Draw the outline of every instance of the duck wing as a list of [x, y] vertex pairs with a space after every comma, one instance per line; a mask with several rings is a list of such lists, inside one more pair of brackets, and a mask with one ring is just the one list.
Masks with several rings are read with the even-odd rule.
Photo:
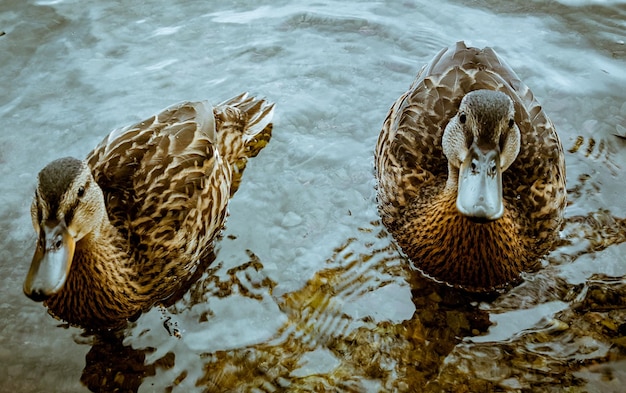
[[128, 242], [128, 248], [157, 260], [182, 254], [189, 254], [186, 259], [192, 259], [206, 246], [223, 222], [227, 203], [231, 169], [220, 157], [216, 144], [215, 120], [212, 107], [206, 102], [185, 102], [170, 107], [158, 114], [136, 124], [113, 131], [89, 154], [87, 160], [96, 181], [103, 191], [110, 220]]
[[251, 99], [244, 93], [214, 108], [206, 102], [184, 102], [170, 107], [150, 118], [133, 125], [113, 131], [89, 154], [87, 160], [96, 181], [103, 190], [110, 220], [128, 242], [128, 249], [140, 253], [134, 260], [168, 258], [192, 262], [201, 256], [222, 227], [226, 217], [228, 200], [238, 185], [247, 159], [257, 154], [267, 143], [271, 135], [271, 121], [273, 106], [262, 100]]

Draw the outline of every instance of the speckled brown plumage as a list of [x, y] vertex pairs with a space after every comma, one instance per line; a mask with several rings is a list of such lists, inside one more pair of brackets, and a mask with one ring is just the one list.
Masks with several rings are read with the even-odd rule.
[[[172, 295], [195, 271], [199, 263], [209, 257], [216, 237], [222, 229], [226, 217], [229, 198], [237, 190], [248, 158], [256, 156], [271, 138], [273, 105], [243, 94], [214, 107], [205, 102], [187, 102], [172, 106], [155, 116], [131, 126], [113, 131], [82, 161], [74, 159], [60, 159], [50, 164], [41, 172], [32, 211], [35, 229], [41, 233], [37, 252], [46, 248], [42, 227], [64, 221], [69, 232], [78, 234], [73, 259], [64, 284], [55, 294], [36, 289], [37, 272], [32, 267], [24, 287], [27, 295], [44, 301], [50, 313], [72, 324], [91, 329], [105, 329], [121, 326], [130, 318]], [[49, 172], [59, 173], [63, 180], [48, 176]], [[66, 170], [81, 165], [83, 170]]]
[[[378, 185], [379, 211], [384, 223], [408, 257], [424, 273], [440, 281], [472, 290], [490, 290], [518, 280], [521, 272], [535, 268], [539, 260], [550, 248], [562, 221], [562, 213], [566, 202], [564, 157], [560, 141], [552, 124], [530, 91], [492, 49], [467, 48], [462, 42], [443, 50], [421, 70], [409, 90], [396, 101], [385, 120], [378, 142], [375, 157]], [[515, 112], [514, 120], [520, 131], [520, 149], [512, 164], [502, 174], [502, 197], [505, 210], [501, 218], [481, 223], [463, 216], [455, 209], [456, 191], [447, 182], [454, 183], [456, 174], [449, 175], [449, 163], [442, 149], [442, 136], [447, 125], [457, 114], [462, 99], [469, 92], [483, 89], [503, 92], [512, 100]]]

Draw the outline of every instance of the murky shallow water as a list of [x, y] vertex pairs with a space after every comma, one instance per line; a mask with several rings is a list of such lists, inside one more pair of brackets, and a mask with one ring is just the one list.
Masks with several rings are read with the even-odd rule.
[[[59, 1], [4, 1], [0, 6], [1, 89], [0, 192], [0, 388], [13, 392], [113, 390], [188, 391], [519, 391], [620, 391], [626, 381], [626, 236], [624, 186], [625, 142], [613, 134], [626, 134], [626, 44], [626, 3], [613, 1], [507, 2], [275, 2], [143, 2], [132, 7], [118, 3]], [[109, 130], [150, 115], [176, 101], [208, 98], [217, 102], [246, 90], [277, 102], [274, 137], [266, 149], [248, 165], [242, 186], [231, 203], [227, 228], [211, 271], [173, 308], [148, 312], [125, 332], [123, 341], [82, 337], [78, 329], [64, 329], [38, 305], [23, 297], [21, 287], [35, 242], [28, 211], [37, 171], [52, 159], [65, 155], [84, 156]], [[472, 299], [430, 285], [413, 275], [377, 220], [371, 155], [383, 120], [392, 102], [406, 90], [420, 67], [442, 48], [459, 40], [495, 47], [537, 95], [558, 129], [567, 152], [569, 203], [563, 244], [547, 258], [545, 270], [529, 275], [525, 283], [496, 299]]]

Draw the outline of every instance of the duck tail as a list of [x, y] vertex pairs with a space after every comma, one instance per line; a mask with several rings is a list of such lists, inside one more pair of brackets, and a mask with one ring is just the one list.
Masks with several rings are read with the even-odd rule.
[[245, 148], [244, 155], [249, 158], [254, 157], [269, 143], [272, 131], [272, 121], [274, 109], [274, 104], [270, 103], [263, 99], [258, 99], [254, 97], [250, 97], [247, 93], [243, 93], [226, 101], [222, 105], [228, 106], [236, 108], [246, 116], [247, 120], [243, 132], [243, 139]]
[[224, 156], [233, 165], [233, 178], [231, 188], [231, 196], [237, 191], [248, 159], [257, 156], [262, 149], [268, 144], [271, 138], [273, 126], [272, 121], [274, 110], [274, 104], [248, 95], [248, 93], [244, 93], [218, 104], [217, 108], [223, 108], [216, 117], [224, 120], [223, 126], [227, 128], [231, 126], [240, 130], [234, 133], [228, 132], [218, 136], [221, 151]]

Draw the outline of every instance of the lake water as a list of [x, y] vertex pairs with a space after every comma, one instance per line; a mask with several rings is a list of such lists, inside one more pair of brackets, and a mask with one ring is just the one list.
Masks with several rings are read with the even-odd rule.
[[[5, 392], [180, 391], [335, 391], [358, 392], [397, 391], [552, 391], [619, 392], [626, 382], [626, 176], [626, 116], [626, 2], [606, 0], [516, 1], [240, 1], [38, 1], [4, 0], [0, 5], [0, 176], [0, 390]], [[207, 98], [217, 103], [244, 90], [276, 102], [274, 139], [247, 167], [241, 188], [232, 200], [226, 231], [210, 271], [172, 308], [145, 313], [119, 340], [83, 336], [80, 329], [65, 328], [21, 292], [36, 240], [28, 211], [39, 169], [61, 155], [83, 157], [112, 129], [144, 118], [177, 101]], [[420, 67], [439, 51], [459, 40], [496, 49], [536, 94], [559, 131], [566, 153], [569, 199], [562, 245], [546, 258], [544, 270], [528, 275], [525, 283], [496, 298], [470, 299], [418, 280], [377, 220], [372, 155], [380, 128], [390, 106], [409, 86]]]

